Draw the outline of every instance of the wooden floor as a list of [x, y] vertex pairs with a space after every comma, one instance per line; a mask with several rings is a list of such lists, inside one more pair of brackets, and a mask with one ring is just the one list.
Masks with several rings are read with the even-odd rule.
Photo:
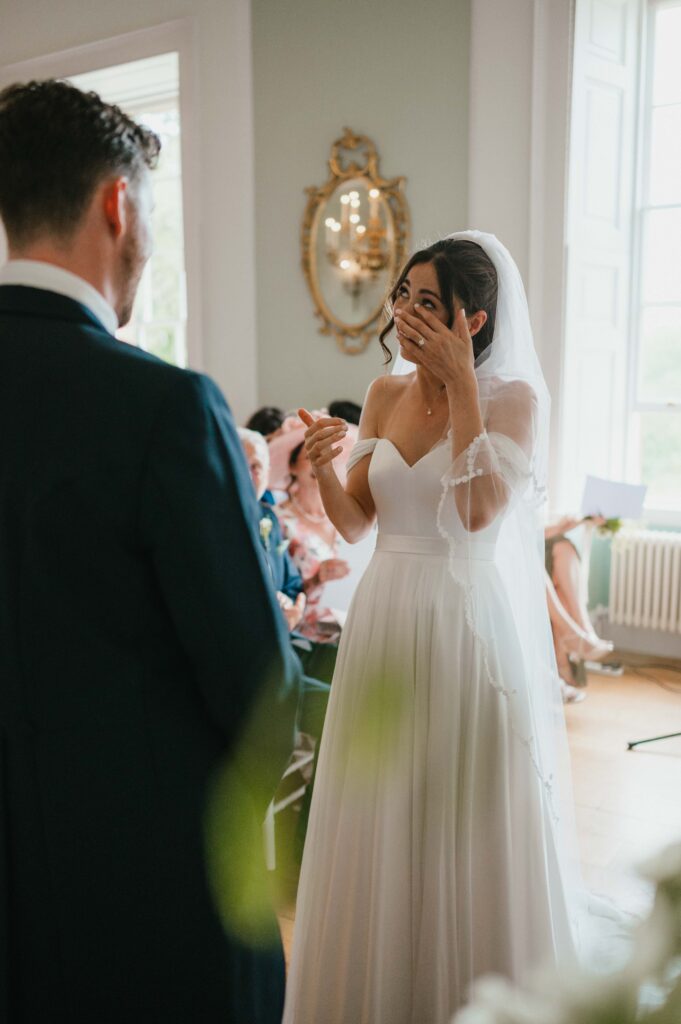
[[[681, 673], [658, 668], [641, 667], [637, 673], [628, 669], [620, 679], [590, 675], [586, 701], [566, 709], [571, 752], [578, 833], [584, 877], [589, 887], [610, 895], [634, 911], [644, 909], [650, 891], [636, 873], [636, 865], [668, 843], [681, 840], [681, 737], [644, 745], [628, 752], [626, 742], [681, 730]], [[648, 666], [651, 660], [623, 654], [622, 662]]]
[[[669, 842], [681, 840], [681, 737], [626, 750], [628, 741], [681, 730], [681, 661], [677, 673], [658, 667], [648, 667], [651, 660], [624, 654], [619, 656], [628, 668], [620, 679], [590, 674], [585, 701], [565, 708], [571, 749], [574, 793], [582, 869], [588, 887], [611, 897], [634, 912], [644, 912], [650, 899], [650, 887], [636, 874], [636, 865]], [[279, 917], [287, 960], [290, 955], [294, 913], [290, 907], [281, 910]]]

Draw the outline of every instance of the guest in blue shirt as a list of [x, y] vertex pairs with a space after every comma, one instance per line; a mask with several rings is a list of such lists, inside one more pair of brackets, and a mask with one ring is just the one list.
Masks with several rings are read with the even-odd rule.
[[240, 427], [238, 431], [261, 510], [260, 535], [279, 602], [290, 630], [294, 630], [302, 618], [305, 607], [305, 596], [303, 590], [303, 581], [287, 550], [287, 542], [283, 540], [279, 521], [268, 498], [269, 453], [267, 443], [261, 433]]
[[337, 651], [336, 645], [316, 643], [295, 631], [305, 612], [305, 595], [303, 589], [303, 580], [287, 550], [288, 542], [283, 540], [280, 523], [271, 503], [268, 489], [270, 460], [268, 444], [263, 435], [251, 429], [240, 427], [238, 432], [261, 511], [259, 530], [280, 606], [288, 624], [292, 645], [303, 666], [302, 687], [297, 719], [298, 739], [302, 744], [311, 743], [315, 751], [311, 776], [306, 786], [294, 842], [298, 858], [301, 859], [307, 827], [317, 760]]

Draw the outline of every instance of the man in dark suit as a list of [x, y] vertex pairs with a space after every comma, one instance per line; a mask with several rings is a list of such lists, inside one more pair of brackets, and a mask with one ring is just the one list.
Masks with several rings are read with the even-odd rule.
[[206, 377], [171, 367], [113, 338], [113, 330], [129, 318], [137, 285], [150, 250], [151, 168], [159, 151], [159, 139], [113, 107], [62, 82], [13, 86], [0, 93], [0, 214], [9, 238], [10, 261], [0, 272], [0, 1021], [20, 1024], [276, 1024], [282, 1015], [284, 967], [273, 915], [258, 894], [259, 922], [249, 919], [249, 901], [260, 880], [260, 825], [291, 748], [299, 675], [260, 549], [256, 503], [229, 409], [217, 387]]

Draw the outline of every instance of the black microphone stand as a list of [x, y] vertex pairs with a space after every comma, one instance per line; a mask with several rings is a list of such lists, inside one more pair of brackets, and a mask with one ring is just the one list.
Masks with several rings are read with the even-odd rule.
[[640, 745], [672, 738], [676, 738], [681, 737], [681, 732], [675, 732], [675, 733], [657, 736], [630, 742], [627, 745], [627, 749], [631, 750]]

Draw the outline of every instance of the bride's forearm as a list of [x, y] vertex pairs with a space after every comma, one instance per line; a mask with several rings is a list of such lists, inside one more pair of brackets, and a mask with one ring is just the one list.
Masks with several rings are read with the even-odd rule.
[[452, 459], [456, 460], [485, 429], [480, 406], [477, 381], [473, 372], [470, 379], [448, 383], [447, 389], [450, 423], [452, 430]]
[[373, 516], [369, 515], [357, 498], [346, 492], [342, 486], [332, 465], [328, 465], [316, 471], [318, 486], [326, 514], [343, 538], [350, 543], [355, 543], [362, 539], [369, 531], [373, 522]]
[[[479, 399], [477, 383], [473, 372], [470, 380], [457, 381], [455, 385], [448, 385], [449, 412], [452, 431], [452, 462], [456, 461], [485, 430]], [[505, 495], [501, 494], [496, 475], [486, 474], [454, 486], [454, 497], [461, 522], [469, 532], [476, 532], [490, 525], [505, 502]]]

